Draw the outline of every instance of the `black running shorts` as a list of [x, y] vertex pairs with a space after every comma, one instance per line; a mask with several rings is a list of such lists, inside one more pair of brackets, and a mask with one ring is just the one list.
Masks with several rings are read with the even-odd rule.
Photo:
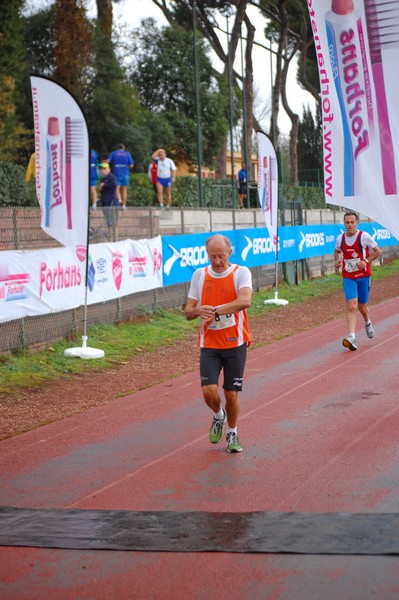
[[201, 386], [214, 384], [218, 385], [219, 376], [223, 368], [223, 389], [230, 391], [241, 391], [244, 371], [247, 353], [247, 343], [230, 349], [220, 349], [200, 348], [200, 370]]

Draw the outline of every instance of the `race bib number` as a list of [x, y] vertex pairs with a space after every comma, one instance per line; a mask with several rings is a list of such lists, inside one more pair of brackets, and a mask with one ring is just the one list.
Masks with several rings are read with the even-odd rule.
[[358, 258], [354, 259], [351, 259], [345, 260], [345, 264], [344, 267], [346, 272], [351, 273], [359, 270], [358, 264], [360, 259]]
[[235, 325], [235, 321], [234, 314], [229, 314], [231, 315], [219, 315], [214, 319], [210, 325], [208, 325], [208, 328], [212, 330], [219, 330], [234, 326]]

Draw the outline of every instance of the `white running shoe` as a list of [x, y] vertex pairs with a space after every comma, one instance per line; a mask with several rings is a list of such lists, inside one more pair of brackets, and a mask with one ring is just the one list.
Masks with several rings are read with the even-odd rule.
[[375, 334], [375, 332], [372, 324], [371, 321], [369, 323], [365, 323], [365, 327], [366, 333], [368, 338], [373, 338]]
[[343, 346], [347, 348], [352, 351], [358, 350], [357, 349], [356, 340], [353, 336], [349, 336], [345, 338], [344, 338], [342, 342]]

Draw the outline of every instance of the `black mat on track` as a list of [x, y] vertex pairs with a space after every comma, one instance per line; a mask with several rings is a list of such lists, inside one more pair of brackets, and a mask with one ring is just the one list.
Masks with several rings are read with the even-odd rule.
[[201, 552], [278, 553], [361, 555], [399, 555], [399, 514], [393, 513], [298, 513], [264, 512], [238, 513], [187, 512], [145, 512], [113, 510], [35, 509], [0, 507], [0, 545], [51, 548], [102, 550], [129, 550], [152, 552]]

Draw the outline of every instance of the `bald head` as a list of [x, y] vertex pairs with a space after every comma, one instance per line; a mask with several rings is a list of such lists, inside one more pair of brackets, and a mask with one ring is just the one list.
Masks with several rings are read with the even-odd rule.
[[212, 248], [216, 246], [220, 247], [221, 245], [225, 247], [228, 251], [232, 251], [232, 244], [230, 238], [227, 237], [220, 234], [216, 234], [206, 239], [206, 248], [208, 252], [211, 245]]
[[231, 240], [227, 237], [217, 233], [216, 235], [212, 236], [206, 240], [206, 247], [212, 270], [217, 273], [221, 273], [227, 270], [230, 266], [229, 259], [232, 252], [232, 247]]

